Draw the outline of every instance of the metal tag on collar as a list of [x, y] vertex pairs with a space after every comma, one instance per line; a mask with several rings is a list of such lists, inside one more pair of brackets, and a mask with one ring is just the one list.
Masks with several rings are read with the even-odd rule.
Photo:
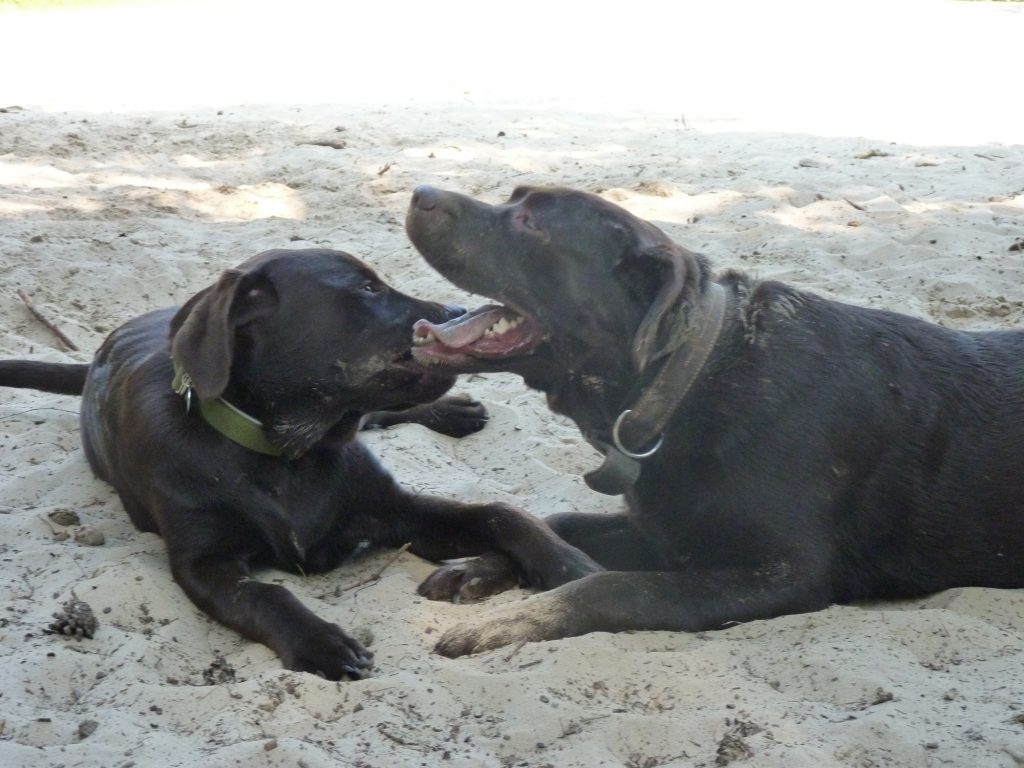
[[641, 472], [641, 461], [654, 455], [662, 446], [664, 436], [660, 436], [652, 448], [643, 452], [633, 452], [626, 448], [621, 441], [620, 431], [623, 420], [633, 411], [625, 409], [614, 422], [612, 433], [613, 445], [599, 445], [605, 456], [604, 461], [599, 468], [584, 475], [585, 482], [593, 490], [606, 495], [622, 495], [635, 484]]
[[585, 482], [592, 490], [607, 495], [622, 495], [634, 485], [639, 477], [641, 470], [641, 465], [639, 461], [625, 454], [613, 446], [606, 446], [604, 461], [600, 467], [584, 475]]

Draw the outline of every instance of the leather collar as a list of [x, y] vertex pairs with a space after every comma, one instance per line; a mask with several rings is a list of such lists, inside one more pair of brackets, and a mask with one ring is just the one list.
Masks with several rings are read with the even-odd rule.
[[[263, 423], [249, 415], [221, 397], [205, 399], [196, 398], [200, 415], [208, 424], [228, 439], [252, 451], [271, 456], [282, 456], [283, 450], [270, 442], [265, 433]], [[172, 388], [177, 394], [185, 398], [186, 412], [190, 411], [193, 398], [191, 379], [180, 363], [172, 358], [174, 373]]]
[[695, 383], [719, 338], [724, 322], [727, 299], [726, 290], [719, 284], [710, 281], [705, 292], [699, 325], [691, 331], [693, 337], [679, 344], [632, 406], [623, 409], [611, 428], [611, 441], [596, 439], [590, 440], [605, 456], [603, 464], [583, 477], [591, 489], [609, 495], [618, 495], [626, 492], [639, 478], [642, 461], [654, 455], [661, 448], [664, 429]]

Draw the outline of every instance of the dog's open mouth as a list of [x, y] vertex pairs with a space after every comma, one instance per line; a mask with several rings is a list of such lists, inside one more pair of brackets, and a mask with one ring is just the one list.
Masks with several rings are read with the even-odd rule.
[[502, 359], [525, 355], [532, 351], [544, 338], [543, 330], [536, 321], [505, 306], [487, 305], [442, 324], [435, 324], [422, 319], [415, 323], [413, 330], [414, 357], [423, 364], [454, 364], [467, 358], [490, 359]]

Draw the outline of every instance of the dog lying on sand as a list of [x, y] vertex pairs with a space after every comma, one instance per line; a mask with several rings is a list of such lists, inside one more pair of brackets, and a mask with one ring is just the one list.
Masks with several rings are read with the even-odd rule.
[[274, 251], [251, 258], [176, 309], [163, 309], [137, 317], [112, 332], [89, 364], [0, 361], [0, 385], [82, 395], [81, 422], [85, 452], [94, 473], [114, 486], [135, 526], [164, 538], [173, 577], [198, 607], [215, 619], [275, 651], [288, 669], [318, 673], [330, 679], [362, 678], [372, 666], [372, 654], [338, 626], [316, 616], [283, 587], [254, 580], [253, 569], [270, 566], [301, 573], [325, 572], [366, 547], [396, 547], [411, 541], [411, 551], [435, 561], [499, 550], [518, 561], [522, 549], [549, 550], [557, 571], [525, 569], [537, 585], [554, 586], [598, 567], [525, 513], [503, 504], [468, 504], [413, 494], [399, 486], [355, 435], [361, 425], [415, 421], [456, 437], [481, 429], [487, 417], [482, 406], [466, 398], [444, 397], [456, 376], [421, 365], [410, 356], [411, 330], [417, 320], [442, 323], [463, 311], [408, 297], [385, 284], [369, 267], [348, 254], [331, 250]]
[[[1024, 331], [968, 332], [951, 330], [897, 313], [852, 306], [731, 270], [715, 279], [707, 259], [675, 243], [662, 230], [593, 194], [568, 189], [520, 187], [504, 204], [489, 205], [457, 193], [420, 186], [406, 216], [408, 235], [427, 261], [457, 286], [500, 302], [443, 323], [419, 322], [416, 358], [439, 372], [512, 371], [546, 395], [552, 409], [573, 419], [590, 442], [605, 454], [605, 464], [587, 480], [597, 490], [625, 495], [626, 511], [616, 515], [565, 514], [546, 519], [552, 530], [606, 569], [518, 603], [506, 605], [446, 632], [437, 648], [451, 657], [512, 643], [618, 630], [704, 630], [865, 599], [916, 597], [957, 586], [1022, 587], [1024, 578]], [[424, 585], [424, 594], [443, 600], [460, 586], [444, 569]], [[496, 582], [518, 565], [490, 556], [479, 569]], [[535, 552], [519, 561], [536, 570], [547, 553]], [[474, 579], [474, 565], [460, 564], [462, 579]]]

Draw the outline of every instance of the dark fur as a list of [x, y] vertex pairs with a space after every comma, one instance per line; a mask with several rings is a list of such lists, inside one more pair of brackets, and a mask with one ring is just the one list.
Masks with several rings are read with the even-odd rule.
[[[0, 361], [0, 384], [83, 395], [81, 419], [85, 452], [96, 475], [113, 484], [136, 527], [163, 536], [174, 578], [197, 605], [215, 619], [276, 651], [287, 668], [319, 673], [331, 679], [364, 676], [373, 656], [336, 625], [318, 618], [283, 587], [252, 580], [252, 568], [271, 566], [299, 573], [326, 572], [366, 546], [391, 547], [411, 542], [411, 551], [431, 559], [453, 558], [498, 548], [517, 559], [520, 547], [552, 551], [551, 562], [575, 559], [580, 565], [570, 573], [526, 570], [538, 584], [555, 585], [595, 567], [526, 514], [501, 504], [468, 505], [412, 494], [399, 487], [354, 435], [367, 414], [374, 425], [414, 420], [450, 434], [467, 434], [484, 426], [483, 406], [463, 398], [442, 398], [454, 380], [451, 374], [427, 372], [408, 359], [412, 323], [423, 316], [440, 321], [453, 315], [446, 307], [405, 296], [384, 284], [367, 266], [341, 251], [268, 251], [223, 274], [216, 284], [193, 297], [180, 310], [164, 309], [135, 318], [111, 333], [89, 366]], [[218, 434], [172, 390], [171, 349], [192, 377], [197, 396], [223, 397], [264, 422], [267, 436], [287, 454], [277, 458], [249, 451]]]
[[[553, 530], [609, 568], [448, 632], [438, 646], [453, 656], [521, 640], [547, 639], [601, 630], [704, 630], [863, 599], [917, 597], [955, 586], [1024, 587], [1024, 331], [960, 332], [898, 314], [839, 303], [781, 284], [730, 271], [718, 280], [729, 296], [722, 336], [696, 383], [664, 432], [664, 446], [644, 466], [623, 515], [567, 515], [547, 519]], [[675, 336], [684, 335], [712, 278], [706, 259], [673, 243], [662, 231], [594, 195], [563, 189], [518, 189], [505, 205], [490, 206], [455, 193], [421, 187], [414, 198], [406, 224], [411, 238], [430, 263], [461, 287], [502, 301], [534, 317], [550, 335], [530, 356], [494, 361], [466, 359], [449, 370], [511, 370], [547, 395], [551, 408], [574, 419], [584, 433], [607, 440], [611, 423], [656, 373]], [[442, 572], [432, 596], [442, 597], [451, 580]]]

